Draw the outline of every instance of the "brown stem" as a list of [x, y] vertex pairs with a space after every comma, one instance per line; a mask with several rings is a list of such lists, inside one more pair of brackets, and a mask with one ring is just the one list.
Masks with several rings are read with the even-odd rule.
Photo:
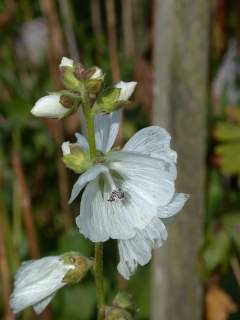
[[[49, 44], [48, 48], [49, 66], [51, 79], [54, 86], [57, 89], [61, 88], [59, 69], [58, 65], [64, 53], [63, 44], [63, 39], [62, 32], [58, 18], [57, 13], [56, 7], [56, 3], [52, 0], [40, 0], [42, 10], [47, 19], [49, 31]], [[60, 195], [61, 207], [63, 216], [64, 226], [66, 230], [71, 227], [72, 223], [71, 219], [70, 210], [68, 204], [69, 189], [68, 184], [68, 178], [67, 171], [60, 159], [60, 153], [59, 153], [57, 162], [58, 178]], [[63, 142], [64, 138], [63, 126], [60, 122], [52, 120], [47, 120], [47, 125], [50, 133], [58, 144], [60, 144]]]
[[240, 287], [240, 265], [238, 260], [237, 257], [233, 256], [235, 257], [231, 257], [230, 261], [233, 272], [237, 282]]
[[71, 8], [71, 2], [66, 0], [58, 0], [62, 18], [63, 26], [64, 31], [66, 40], [68, 45], [69, 52], [72, 59], [79, 60], [79, 54], [77, 46], [76, 39], [73, 26], [73, 16]]
[[31, 207], [30, 196], [27, 185], [22, 165], [20, 158], [18, 154], [14, 149], [12, 152], [12, 164], [16, 177], [19, 189], [21, 195], [20, 202], [21, 200], [21, 205], [23, 212], [23, 218], [26, 230], [28, 240], [29, 248], [31, 253], [31, 257], [33, 258], [37, 258], [40, 256], [36, 232], [32, 216]]
[[6, 234], [4, 226], [5, 225], [4, 220], [4, 207], [2, 203], [2, 199], [0, 197], [0, 269], [2, 281], [2, 291], [5, 314], [4, 319], [9, 320], [14, 320], [15, 318], [10, 308], [9, 304], [9, 300], [11, 292], [11, 282], [8, 262], [6, 248]]
[[95, 36], [97, 45], [97, 51], [99, 56], [102, 56], [103, 52], [103, 48], [101, 43], [101, 39], [103, 35], [103, 28], [102, 24], [101, 15], [100, 1], [98, 0], [91, 0], [91, 19], [94, 36]]
[[120, 78], [120, 70], [118, 57], [117, 48], [116, 27], [115, 7], [115, 3], [114, 0], [106, 0], [106, 5], [107, 25], [108, 38], [109, 46], [110, 58], [112, 70], [112, 77], [113, 81], [118, 81]]
[[132, 0], [122, 0], [122, 12], [123, 22], [122, 20], [123, 32], [124, 50], [126, 55], [129, 57], [133, 57], [134, 55], [134, 39], [133, 20], [133, 15], [132, 13], [133, 9], [133, 5]]

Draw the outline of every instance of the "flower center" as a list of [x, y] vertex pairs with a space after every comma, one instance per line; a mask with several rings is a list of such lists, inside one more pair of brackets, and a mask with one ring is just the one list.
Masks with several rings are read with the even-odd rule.
[[107, 181], [109, 185], [111, 190], [111, 194], [108, 200], [106, 201], [113, 202], [117, 200], [121, 200], [124, 199], [125, 195], [123, 190], [121, 188], [117, 187], [113, 179], [111, 174], [108, 172], [107, 172], [104, 174]]
[[119, 188], [117, 190], [113, 190], [110, 197], [107, 201], [112, 202], [117, 200], [121, 200], [124, 199], [124, 195], [125, 196], [123, 191]]

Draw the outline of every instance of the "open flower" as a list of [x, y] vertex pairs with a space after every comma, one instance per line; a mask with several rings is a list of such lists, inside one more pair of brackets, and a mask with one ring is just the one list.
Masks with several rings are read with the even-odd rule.
[[[110, 238], [119, 240], [120, 263], [117, 270], [127, 279], [135, 271], [137, 264], [145, 265], [151, 257], [151, 249], [160, 245], [168, 236], [162, 219], [167, 218], [177, 213], [183, 206], [187, 199], [187, 195], [175, 193], [176, 165], [176, 152], [170, 149], [170, 136], [164, 129], [157, 126], [148, 127], [137, 132], [125, 145], [120, 151], [111, 150], [118, 132], [120, 119], [120, 110], [107, 115], [96, 115], [95, 120], [95, 136], [98, 155], [94, 164], [78, 178], [73, 187], [70, 202], [72, 202], [84, 188], [81, 201], [80, 214], [76, 220], [80, 232], [94, 242], [103, 242]], [[77, 142], [79, 146], [88, 150], [88, 143], [84, 136], [77, 134]]]
[[44, 310], [53, 298], [58, 290], [68, 284], [77, 283], [85, 275], [92, 263], [89, 259], [85, 258], [74, 252], [70, 252], [60, 256], [53, 256], [47, 257], [37, 260], [28, 261], [23, 263], [17, 272], [15, 277], [14, 290], [11, 296], [10, 304], [14, 313], [18, 313], [29, 306], [33, 306], [35, 312], [39, 314]]

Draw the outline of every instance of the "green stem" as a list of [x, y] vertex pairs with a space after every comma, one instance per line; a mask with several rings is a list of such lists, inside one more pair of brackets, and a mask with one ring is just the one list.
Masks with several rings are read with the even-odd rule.
[[[95, 273], [96, 293], [97, 297], [98, 315], [97, 320], [104, 320], [105, 299], [104, 290], [103, 266], [103, 243], [95, 243]], [[84, 90], [81, 90], [83, 111], [86, 119], [87, 127], [88, 141], [89, 143], [90, 157], [93, 161], [96, 157], [96, 145], [95, 140], [94, 121], [94, 117], [91, 113], [91, 109], [90, 107], [88, 98]]]

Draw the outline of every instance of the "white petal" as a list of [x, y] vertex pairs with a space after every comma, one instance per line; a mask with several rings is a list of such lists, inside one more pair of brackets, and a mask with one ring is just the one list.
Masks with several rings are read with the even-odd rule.
[[58, 118], [62, 118], [68, 111], [69, 113], [69, 109], [64, 107], [63, 106], [60, 102], [60, 95], [56, 94], [50, 94], [52, 95], [45, 96], [39, 99], [35, 104], [31, 111], [32, 114], [37, 117]]
[[73, 60], [66, 57], [63, 57], [59, 66], [62, 67], [73, 67], [73, 62], [74, 62]]
[[168, 218], [176, 214], [180, 211], [181, 211], [184, 205], [189, 198], [189, 196], [188, 194], [180, 193], [175, 193], [171, 201], [166, 206], [160, 207], [158, 208], [159, 212], [158, 214], [159, 218]]
[[62, 149], [63, 155], [66, 155], [71, 153], [70, 148], [70, 147], [69, 143], [70, 145], [69, 141], [65, 141], [67, 142], [63, 142], [62, 145]]
[[88, 182], [93, 180], [101, 173], [108, 171], [107, 167], [106, 167], [102, 165], [98, 164], [92, 167], [82, 174], [81, 174], [75, 183], [72, 190], [70, 200], [69, 198], [69, 203], [71, 203], [79, 194]]
[[77, 139], [77, 143], [82, 147], [85, 149], [89, 149], [89, 145], [87, 139], [85, 138], [86, 137], [78, 133], [75, 134], [75, 135]]
[[171, 137], [166, 130], [157, 126], [152, 126], [143, 129], [137, 132], [125, 145], [122, 150], [125, 151], [132, 151], [137, 152], [148, 155], [154, 158], [164, 159], [169, 160], [176, 162], [177, 156], [176, 152], [170, 149], [170, 143]]
[[11, 296], [10, 303], [14, 313], [17, 313], [26, 308], [30, 306], [33, 306], [44, 300], [55, 293], [59, 289], [65, 285], [62, 281], [66, 272], [73, 266], [64, 264], [59, 259], [59, 257], [55, 256], [53, 257], [48, 257], [33, 261], [28, 262], [22, 264], [16, 275], [14, 289], [13, 293]]
[[98, 67], [94, 67], [97, 69], [95, 69], [95, 73], [92, 75], [90, 79], [99, 79], [103, 78], [103, 74], [102, 70]]
[[137, 234], [132, 239], [126, 240], [119, 240], [118, 244], [120, 259], [118, 266], [118, 270], [124, 278], [129, 279], [131, 275], [135, 272], [138, 264], [143, 266], [149, 262], [152, 256], [152, 249], [158, 247], [162, 245], [163, 241], [167, 239], [167, 231], [164, 225], [160, 219], [155, 218], [142, 230], [137, 232]]
[[150, 203], [157, 206], [164, 206], [170, 202], [174, 194], [175, 190], [176, 168], [175, 164], [172, 162], [166, 162], [162, 160], [151, 158], [147, 156], [126, 152], [116, 151], [111, 153], [108, 157], [111, 161], [109, 168], [118, 172], [128, 183], [131, 189], [144, 199]]
[[115, 85], [116, 88], [120, 88], [121, 89], [119, 99], [117, 100], [121, 101], [128, 100], [133, 93], [136, 87], [137, 83], [138, 82], [127, 82], [121, 81]]
[[118, 133], [120, 122], [121, 114], [120, 110], [108, 114], [104, 114], [106, 115], [99, 114], [95, 116], [95, 133], [96, 145], [97, 149], [105, 153], [110, 150], [114, 143]]
[[35, 310], [36, 314], [38, 314], [42, 313], [44, 310], [48, 305], [54, 297], [56, 293], [55, 291], [54, 293], [49, 296], [33, 306], [34, 312]]
[[124, 200], [109, 201], [111, 194], [111, 190], [109, 190], [106, 181], [104, 185], [105, 188], [103, 193], [100, 189], [98, 181], [92, 181], [87, 186], [83, 193], [81, 203], [80, 214], [76, 220], [80, 232], [86, 237], [94, 242], [105, 241], [110, 238], [115, 239], [129, 239], [135, 235], [137, 229], [143, 229], [155, 216], [156, 218], [158, 212], [157, 207], [147, 201], [133, 190], [131, 188], [127, 181], [120, 185], [115, 185], [124, 191]]

